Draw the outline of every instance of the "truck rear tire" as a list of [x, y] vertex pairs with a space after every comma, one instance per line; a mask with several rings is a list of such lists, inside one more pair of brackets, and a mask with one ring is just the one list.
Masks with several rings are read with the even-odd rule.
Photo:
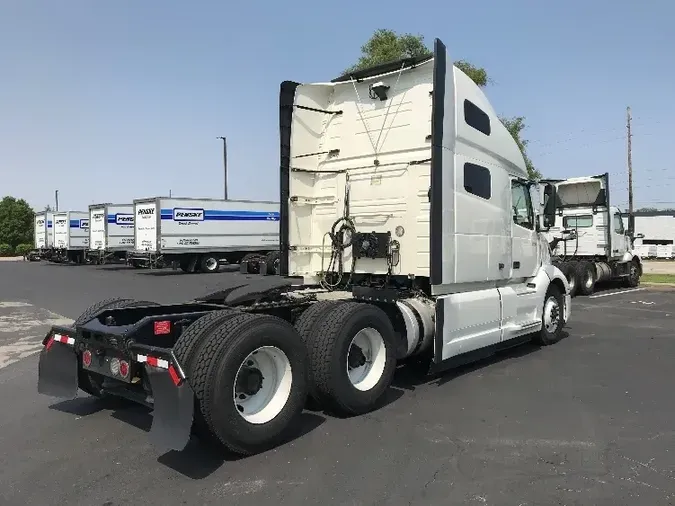
[[288, 322], [273, 316], [241, 313], [223, 322], [206, 337], [206, 341], [196, 357], [192, 383], [193, 390], [200, 401], [201, 412], [210, 429], [227, 449], [242, 455], [250, 455], [270, 449], [284, 442], [295, 427], [304, 407], [308, 391], [307, 370], [307, 349], [297, 331]]
[[[117, 298], [106, 299], [94, 304], [85, 310], [74, 322], [74, 326], [79, 326], [89, 321], [97, 314], [103, 310], [142, 306], [156, 306], [159, 304], [148, 301], [137, 301], [133, 299]], [[90, 395], [99, 398], [105, 397], [102, 391], [103, 376], [99, 374], [86, 371], [82, 368], [81, 357], [78, 355], [78, 385], [81, 390]]]
[[[173, 349], [174, 354], [188, 376], [188, 383], [191, 383], [199, 355], [210, 333], [226, 321], [241, 313], [231, 310], [222, 310], [209, 313], [201, 317], [188, 326], [178, 339]], [[204, 418], [201, 411], [200, 399], [195, 395], [195, 403], [193, 427], [193, 431], [200, 439], [210, 443], [216, 439]]]
[[[329, 309], [338, 304], [344, 302], [337, 300], [322, 300], [310, 305], [298, 318], [295, 322], [294, 326], [305, 343], [307, 343], [311, 340], [311, 336], [315, 334], [315, 328], [321, 323], [321, 319]], [[309, 385], [308, 409], [320, 409], [320, 396], [314, 385], [311, 368], [310, 366], [308, 373]]]
[[575, 269], [578, 282], [578, 293], [588, 296], [593, 294], [597, 278], [597, 273], [594, 262], [582, 261], [577, 264]]
[[564, 298], [560, 289], [556, 285], [550, 284], [544, 300], [542, 315], [542, 328], [535, 336], [533, 340], [539, 345], [546, 346], [557, 343], [562, 338], [563, 326], [562, 315], [563, 317]]
[[573, 298], [576, 295], [578, 287], [578, 277], [576, 271], [576, 266], [577, 262], [563, 262], [559, 267], [561, 271], [565, 276], [568, 282], [570, 290], [570, 294]]
[[309, 349], [312, 384], [312, 391], [321, 403], [343, 415], [359, 415], [373, 410], [382, 396], [388, 389], [392, 381], [396, 366], [396, 340], [392, 323], [384, 311], [371, 304], [355, 302], [342, 302], [327, 310], [322, 314], [322, 318], [307, 337], [307, 344]]

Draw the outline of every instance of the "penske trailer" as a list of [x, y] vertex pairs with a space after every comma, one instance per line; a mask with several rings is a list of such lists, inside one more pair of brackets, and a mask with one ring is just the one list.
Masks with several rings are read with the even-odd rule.
[[44, 259], [49, 260], [54, 252], [54, 240], [53, 213], [49, 211], [35, 213], [34, 221], [34, 249], [26, 255], [31, 260], [35, 260]]
[[73, 262], [83, 264], [86, 259], [86, 252], [89, 247], [89, 213], [78, 211], [67, 211], [63, 212], [54, 212], [53, 217], [54, 239], [54, 252], [51, 259], [56, 262]]
[[[355, 72], [326, 83], [282, 82], [280, 92], [280, 276], [241, 276], [221, 290], [190, 301], [168, 304], [122, 298], [104, 299], [84, 311], [71, 326], [53, 326], [45, 337], [39, 364], [38, 392], [70, 399], [80, 390], [96, 397], [121, 396], [154, 408], [150, 438], [161, 451], [184, 448], [192, 433], [242, 455], [258, 454], [289, 439], [308, 400], [316, 407], [351, 416], [373, 411], [391, 385], [397, 365], [412, 360], [435, 373], [530, 341], [546, 347], [560, 341], [571, 310], [570, 286], [562, 272], [551, 263], [549, 244], [543, 232], [555, 222], [556, 186], [545, 184], [546, 204], [540, 212], [520, 149], [501, 121], [482, 90], [454, 64], [443, 43], [436, 39], [432, 56], [412, 58]], [[168, 236], [147, 233], [150, 249]], [[170, 209], [161, 200], [136, 209]], [[181, 202], [177, 208], [201, 207]]]
[[129, 263], [137, 267], [157, 267], [175, 265], [187, 273], [201, 272], [208, 273], [218, 272], [222, 264], [244, 264], [254, 273], [263, 262], [273, 270], [279, 261], [279, 202], [158, 197], [134, 200], [134, 243], [135, 247], [129, 258]]
[[127, 253], [134, 250], [134, 204], [116, 204], [104, 203], [89, 206], [89, 218], [90, 222], [89, 235], [89, 249], [87, 253], [87, 259], [90, 263], [103, 264], [112, 261], [126, 261]]

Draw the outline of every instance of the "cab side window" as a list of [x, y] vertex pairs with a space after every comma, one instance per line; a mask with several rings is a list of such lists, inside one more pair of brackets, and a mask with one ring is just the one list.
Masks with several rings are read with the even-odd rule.
[[517, 180], [512, 180], [511, 184], [512, 204], [511, 202], [512, 210], [513, 220], [516, 225], [533, 230], [534, 228], [534, 216], [529, 188], [525, 183]]
[[626, 232], [625, 231], [622, 218], [620, 214], [621, 213], [617, 213], [615, 214], [614, 215], [614, 229], [615, 233], [619, 234], [623, 234]]

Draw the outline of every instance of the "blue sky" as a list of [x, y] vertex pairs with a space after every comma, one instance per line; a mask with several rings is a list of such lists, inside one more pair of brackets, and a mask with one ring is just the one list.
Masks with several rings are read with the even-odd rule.
[[434, 36], [443, 39], [454, 59], [465, 59], [486, 68], [494, 83], [485, 91], [500, 115], [525, 115], [530, 156], [546, 177], [567, 177], [610, 172], [615, 203], [627, 203], [625, 108], [631, 105], [634, 119], [633, 157], [636, 206], [666, 206], [675, 199], [675, 161], [667, 154], [675, 121], [675, 68], [673, 64], [675, 3], [658, 0], [645, 3], [623, 0], [549, 2], [535, 1], [450, 2], [446, 0], [370, 2], [261, 2], [118, 0], [114, 2], [75, 0], [7, 0], [0, 2], [0, 194], [26, 198], [37, 209], [53, 202], [54, 189], [60, 189], [60, 209], [83, 209], [95, 202], [129, 202], [134, 198], [168, 194], [220, 198], [222, 194], [222, 151], [217, 136], [228, 136], [230, 198], [278, 199], [278, 88], [281, 80], [322, 81], [331, 79], [356, 60], [360, 47], [377, 27], [422, 34], [431, 46]]

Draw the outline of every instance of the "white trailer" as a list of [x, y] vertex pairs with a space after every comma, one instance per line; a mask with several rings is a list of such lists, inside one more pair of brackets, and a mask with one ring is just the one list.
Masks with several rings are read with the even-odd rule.
[[70, 261], [78, 263], [84, 263], [86, 252], [89, 246], [89, 213], [78, 211], [66, 211], [62, 212], [54, 212], [53, 217], [54, 241], [54, 252], [52, 259], [58, 262]]
[[572, 295], [578, 293], [588, 296], [594, 292], [596, 283], [608, 281], [621, 281], [628, 287], [638, 287], [642, 271], [642, 261], [633, 249], [634, 221], [629, 215], [629, 229], [625, 230], [621, 210], [611, 205], [609, 189], [609, 173], [596, 176], [570, 178], [565, 180], [549, 181], [556, 185], [557, 194], [556, 209], [556, 222], [547, 232], [549, 241], [574, 231], [574, 239], [559, 242], [552, 251], [554, 262], [565, 274], [569, 282]]
[[279, 262], [279, 202], [156, 197], [134, 200], [134, 251], [129, 257], [130, 264], [138, 266], [145, 265], [153, 266], [170, 264], [177, 265], [185, 272], [217, 272], [221, 264], [225, 262], [233, 264], [242, 262], [254, 269], [252, 260], [272, 265]]
[[[398, 364], [409, 359], [428, 364], [430, 372], [442, 370], [530, 341], [548, 346], [559, 341], [570, 312], [569, 286], [562, 272], [551, 264], [548, 243], [539, 230], [523, 155], [480, 88], [456, 66], [442, 42], [436, 39], [433, 56], [413, 58], [359, 71], [329, 83], [302, 84], [285, 81], [280, 90], [280, 207], [281, 277], [242, 278], [225, 289], [181, 304], [155, 304], [124, 299], [107, 299], [89, 308], [69, 327], [52, 327], [40, 357], [38, 391], [60, 397], [75, 397], [78, 387], [94, 396], [118, 395], [154, 406], [150, 438], [163, 450], [185, 448], [192, 430], [236, 453], [245, 455], [265, 451], [285, 441], [294, 429], [309, 397], [317, 406], [351, 416], [373, 411], [389, 388]], [[555, 185], [547, 184], [544, 192], [549, 196], [542, 222], [548, 227], [555, 218]], [[154, 250], [160, 238], [150, 232], [145, 239]]]
[[90, 222], [89, 237], [89, 249], [87, 253], [88, 260], [93, 263], [101, 264], [113, 260], [125, 260], [128, 252], [134, 249], [134, 204], [119, 204], [103, 203], [89, 206], [89, 218]]
[[35, 214], [34, 221], [34, 241], [33, 250], [26, 255], [31, 260], [36, 260], [44, 258], [49, 259], [53, 253], [54, 243], [53, 213], [43, 211]]

